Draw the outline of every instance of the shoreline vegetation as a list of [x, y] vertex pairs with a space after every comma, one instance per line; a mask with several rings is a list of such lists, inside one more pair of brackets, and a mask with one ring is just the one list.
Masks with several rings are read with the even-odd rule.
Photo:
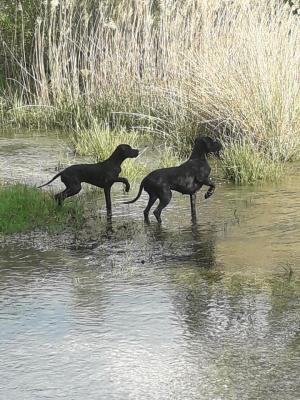
[[[131, 1], [125, 0], [45, 1], [25, 0], [17, 6], [5, 0], [0, 9], [0, 56], [6, 61], [0, 64], [0, 127], [22, 127], [32, 129], [58, 129], [71, 132], [72, 142], [78, 154], [90, 154], [94, 159], [105, 157], [103, 150], [112, 148], [118, 138], [132, 143], [147, 135], [163, 143], [169, 154], [161, 160], [163, 165], [186, 157], [197, 134], [209, 134], [219, 138], [225, 146], [220, 163], [223, 176], [238, 184], [280, 179], [286, 162], [300, 160], [300, 15], [297, 1], [259, 0], [241, 0], [231, 1], [213, 0]], [[143, 173], [142, 164], [125, 166], [130, 177], [137, 180]]]
[[64, 207], [58, 207], [54, 201], [51, 192], [44, 192], [36, 188], [27, 186], [22, 184], [14, 184], [6, 185], [0, 183], [0, 235], [12, 234], [41, 228], [52, 233], [61, 231], [71, 226], [73, 230], [79, 227], [83, 221], [83, 209], [79, 200], [75, 200], [71, 202], [66, 203]]

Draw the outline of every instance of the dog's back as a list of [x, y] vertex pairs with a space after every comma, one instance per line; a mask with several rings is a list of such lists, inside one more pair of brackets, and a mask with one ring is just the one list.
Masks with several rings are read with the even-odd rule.
[[208, 176], [210, 172], [210, 168], [206, 160], [191, 159], [178, 166], [159, 169], [153, 171], [144, 178], [143, 183], [144, 189], [148, 192], [154, 190], [158, 191], [165, 188], [179, 192], [183, 194], [190, 194], [194, 193], [201, 188], [202, 184], [199, 184], [200, 180], [196, 178], [200, 176]]

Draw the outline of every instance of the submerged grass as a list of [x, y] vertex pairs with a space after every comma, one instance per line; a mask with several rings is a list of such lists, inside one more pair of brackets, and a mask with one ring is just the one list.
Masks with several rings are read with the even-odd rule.
[[0, 185], [0, 234], [9, 234], [41, 228], [52, 232], [64, 230], [66, 226], [79, 227], [82, 221], [82, 207], [78, 201], [66, 202], [63, 208], [58, 207], [49, 193], [43, 192], [36, 188], [29, 187], [22, 184], [4, 185]]

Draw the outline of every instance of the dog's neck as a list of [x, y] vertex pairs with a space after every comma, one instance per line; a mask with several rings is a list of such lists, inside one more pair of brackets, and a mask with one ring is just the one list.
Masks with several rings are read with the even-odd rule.
[[107, 160], [108, 162], [112, 162], [116, 165], [121, 165], [122, 163], [126, 158], [127, 157], [122, 156], [118, 150], [119, 149], [116, 149]]
[[206, 154], [203, 150], [203, 152], [199, 151], [200, 150], [195, 147], [194, 147], [190, 156], [189, 159], [194, 159], [205, 160], [207, 159]]

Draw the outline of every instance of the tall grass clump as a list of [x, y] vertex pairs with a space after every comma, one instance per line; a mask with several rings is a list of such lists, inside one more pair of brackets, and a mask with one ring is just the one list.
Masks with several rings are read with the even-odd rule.
[[268, 180], [269, 181], [276, 181], [283, 175], [283, 164], [266, 158], [261, 152], [257, 150], [255, 144], [245, 140], [228, 143], [222, 155], [221, 169], [224, 177], [229, 180], [239, 185], [248, 184], [252, 184]]
[[35, 188], [29, 187], [21, 184], [5, 185], [0, 185], [0, 234], [9, 234], [31, 230], [38, 228], [53, 231], [63, 230], [67, 226], [78, 227], [82, 221], [82, 208], [78, 201], [67, 203], [61, 208], [55, 203], [52, 196]]
[[121, 127], [147, 129], [174, 147], [180, 156], [186, 156], [190, 150], [194, 137], [200, 133], [209, 132], [237, 146], [244, 140], [252, 144], [254, 151], [265, 157], [266, 162], [284, 162], [300, 158], [300, 32], [299, 17], [286, 1], [274, 0], [238, 0], [232, 1], [210, 0], [164, 0], [160, 1], [120, 0], [112, 1], [46, 0], [41, 7], [41, 12], [36, 22], [31, 68], [14, 58], [14, 63], [20, 66], [19, 85], [23, 94], [23, 101], [27, 100], [30, 105], [29, 111], [42, 110], [35, 113], [34, 123], [80, 129], [92, 126], [94, 119], [99, 123], [106, 121], [112, 129]]
[[[77, 154], [91, 156], [94, 160], [96, 162], [102, 161], [106, 159], [111, 155], [118, 145], [123, 144], [128, 144], [133, 148], [139, 149], [141, 142], [141, 135], [136, 132], [127, 132], [125, 129], [111, 130], [108, 126], [94, 125], [93, 128], [79, 131], [74, 137], [73, 142], [74, 147]], [[145, 175], [146, 169], [145, 163], [140, 161], [140, 157], [142, 153], [137, 157], [133, 159], [127, 159], [121, 164], [122, 171], [122, 175], [131, 181], [135, 181]]]
[[179, 156], [178, 153], [174, 147], [166, 145], [162, 145], [164, 146], [160, 146], [158, 156], [159, 154], [159, 160], [158, 167], [160, 168], [164, 168], [173, 167], [183, 163], [184, 159]]
[[[228, 144], [229, 149], [223, 162], [228, 165], [232, 156], [232, 163], [236, 162], [239, 153], [241, 157], [240, 164], [244, 163], [245, 156], [252, 154], [248, 167], [248, 172], [243, 179], [232, 171], [232, 180], [247, 182], [246, 176], [251, 180], [256, 179], [256, 171], [261, 170], [257, 177], [269, 179], [276, 172], [275, 163], [289, 161], [300, 158], [300, 27], [298, 17], [292, 14], [284, 3], [276, 1], [236, 1], [221, 5], [220, 2], [211, 2], [206, 10], [199, 41], [202, 47], [190, 49], [187, 55], [189, 59], [187, 69], [182, 75], [182, 93], [188, 93], [188, 99], [192, 111], [202, 116], [212, 130], [225, 139], [229, 137]], [[270, 168], [262, 168], [261, 163], [269, 164]]]
[[5, 124], [4, 123], [4, 122], [6, 118], [5, 117], [5, 111], [6, 103], [4, 98], [5, 97], [0, 94], [0, 126]]

